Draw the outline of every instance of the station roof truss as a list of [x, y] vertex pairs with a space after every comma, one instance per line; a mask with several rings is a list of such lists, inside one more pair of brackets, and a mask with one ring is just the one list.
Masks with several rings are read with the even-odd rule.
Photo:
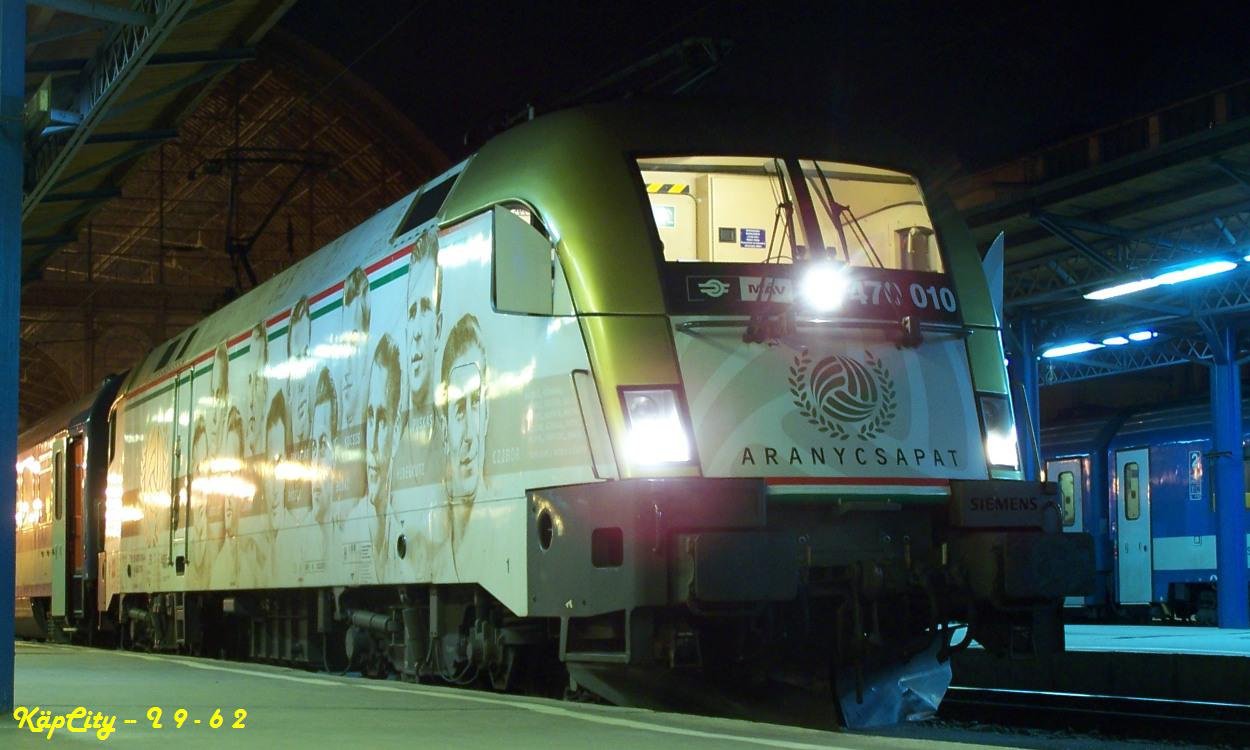
[[[1019, 327], [1026, 319], [1039, 352], [1047, 345], [1091, 341], [1148, 329], [1158, 333], [1156, 339], [1041, 361], [1041, 383], [1052, 384], [1189, 362], [1210, 363], [1216, 331], [1250, 314], [1250, 230], [1250, 81], [1245, 81], [1064, 142], [953, 182], [950, 189], [980, 248], [987, 249], [1001, 230], [1005, 235], [1004, 303], [1009, 326], [1007, 348], [1019, 352]], [[1217, 259], [1236, 261], [1238, 268], [1216, 276], [1102, 300], [1085, 300], [1086, 293], [1122, 282], [1151, 277], [1188, 264]]]
[[254, 47], [295, 0], [140, 0], [130, 3], [100, 0], [28, 0], [26, 63], [26, 166], [23, 184], [23, 279], [37, 278], [44, 264], [61, 246], [74, 241], [87, 219], [106, 201], [119, 195], [121, 181], [147, 152], [176, 136], [178, 126], [213, 86], [236, 65], [254, 57]]
[[[230, 8], [269, 23], [282, 13], [283, 4], [235, 0], [229, 3], [196, 3], [234, 26], [214, 41], [227, 62], [202, 63], [217, 72], [175, 92], [162, 93], [115, 121], [107, 117], [81, 148], [68, 169], [90, 174], [45, 193], [25, 222], [21, 330], [20, 422], [27, 426], [60, 404], [93, 390], [106, 373], [123, 371], [150, 350], [256, 284], [277, 274], [449, 167], [447, 157], [385, 98], [330, 57], [279, 27], [261, 34], [261, 22], [218, 15]], [[52, 52], [36, 34], [52, 34], [70, 21], [58, 15], [39, 21], [39, 7], [30, 6], [28, 30], [37, 44], [26, 51], [45, 68], [72, 67], [61, 59], [85, 60], [89, 41], [70, 36], [83, 49]], [[209, 46], [201, 33], [198, 47], [160, 48], [148, 62], [151, 72], [179, 69], [189, 77]], [[231, 266], [231, 249], [245, 242], [254, 278], [241, 286]], [[47, 73], [27, 76], [32, 98], [37, 95]], [[158, 78], [148, 91], [166, 88], [170, 81]], [[126, 97], [145, 95], [132, 84]], [[103, 27], [102, 20], [74, 21]], [[143, 122], [132, 120], [151, 107]]]

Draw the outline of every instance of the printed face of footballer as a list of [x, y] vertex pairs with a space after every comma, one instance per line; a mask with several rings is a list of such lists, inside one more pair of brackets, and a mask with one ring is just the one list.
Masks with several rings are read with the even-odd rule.
[[[224, 532], [227, 537], [232, 538], [237, 535], [239, 516], [242, 510], [240, 506], [247, 500], [242, 494], [247, 480], [246, 472], [242, 470], [243, 465], [241, 459], [238, 467], [230, 471], [231, 477], [240, 481], [230, 483], [235, 486], [233, 491], [222, 493], [221, 500], [223, 507]], [[228, 429], [223, 439], [222, 454], [224, 458], [240, 459], [243, 454], [242, 435], [235, 429]]]
[[364, 297], [357, 297], [344, 309], [345, 335], [353, 348], [351, 355], [347, 358], [342, 373], [340, 407], [347, 416], [344, 425], [358, 418], [364, 408], [362, 402], [370, 365], [369, 358], [368, 333], [363, 321], [364, 309]]
[[387, 395], [387, 373], [385, 367], [375, 364], [371, 369], [368, 393], [368, 406], [365, 414], [366, 434], [366, 450], [368, 493], [370, 498], [376, 500], [375, 494], [384, 490], [384, 483], [390, 468], [390, 460], [395, 424], [395, 415], [391, 413]]
[[405, 366], [412, 409], [422, 411], [429, 410], [431, 403], [431, 370], [435, 365], [435, 346], [439, 333], [437, 303], [435, 298], [436, 262], [432, 257], [413, 264], [409, 272], [407, 321], [408, 337]]
[[301, 362], [300, 366], [293, 368], [290, 378], [290, 387], [291, 397], [288, 405], [292, 418], [292, 428], [297, 445], [297, 450], [304, 448], [302, 444], [306, 438], [310, 417], [308, 400], [311, 390], [309, 381], [314, 373], [305, 372], [306, 368], [305, 363], [309, 354], [311, 335], [311, 321], [306, 318], [291, 326], [291, 360]]
[[315, 507], [321, 509], [328, 508], [334, 497], [334, 474], [332, 460], [332, 449], [331, 426], [332, 411], [330, 402], [323, 401], [314, 407], [312, 418], [311, 445], [311, 465], [312, 499]]
[[449, 495], [457, 499], [474, 497], [478, 491], [483, 473], [486, 420], [481, 370], [477, 363], [485, 357], [477, 348], [471, 348], [455, 360], [449, 376], [448, 389], [447, 443], [449, 467]]
[[285, 500], [285, 483], [280, 477], [279, 465], [285, 460], [286, 450], [285, 440], [286, 436], [286, 426], [280, 421], [276, 421], [268, 427], [266, 443], [266, 459], [267, 465], [264, 475], [266, 500], [271, 514], [275, 514], [283, 507]]
[[249, 348], [252, 353], [252, 366], [247, 375], [249, 400], [246, 419], [247, 441], [247, 457], [261, 453], [263, 449], [263, 427], [267, 403], [267, 385], [264, 371], [267, 366], [264, 350], [264, 343], [260, 340], [261, 336], [254, 328]]

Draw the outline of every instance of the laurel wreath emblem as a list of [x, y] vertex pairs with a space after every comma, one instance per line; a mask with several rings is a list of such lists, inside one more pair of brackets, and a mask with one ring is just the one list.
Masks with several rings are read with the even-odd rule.
[[[834, 355], [814, 364], [806, 348], [797, 355], [789, 369], [790, 394], [800, 414], [822, 433], [846, 442], [853, 436], [865, 441], [874, 439], [891, 424], [897, 414], [897, 401], [895, 384], [888, 370], [878, 357], [865, 350], [863, 363], [854, 358]], [[852, 382], [855, 386], [854, 399], [848, 396], [847, 391]]]

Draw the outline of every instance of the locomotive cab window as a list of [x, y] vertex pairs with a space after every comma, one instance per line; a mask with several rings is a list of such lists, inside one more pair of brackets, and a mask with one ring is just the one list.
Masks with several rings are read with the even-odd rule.
[[666, 262], [764, 263], [791, 263], [821, 253], [852, 266], [869, 266], [882, 269], [944, 272], [939, 245], [917, 181], [905, 173], [859, 165], [779, 157], [676, 156], [638, 159], [638, 165]]
[[532, 213], [525, 207], [495, 206], [493, 210], [493, 301], [495, 309], [501, 312], [549, 316], [553, 314], [554, 292], [554, 251], [550, 240], [539, 228], [535, 227]]
[[1063, 518], [1063, 526], [1069, 527], [1074, 525], [1076, 518], [1075, 495], [1075, 477], [1073, 471], [1064, 471], [1059, 474], [1058, 483], [1061, 497]]
[[1135, 462], [1125, 463], [1123, 470], [1123, 494], [1125, 513], [1125, 519], [1130, 521], [1140, 519], [1140, 479], [1139, 464]]

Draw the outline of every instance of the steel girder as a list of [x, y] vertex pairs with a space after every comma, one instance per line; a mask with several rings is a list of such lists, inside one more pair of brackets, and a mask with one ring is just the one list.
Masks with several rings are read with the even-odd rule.
[[1135, 371], [1141, 371], [1178, 364], [1195, 363], [1211, 364], [1213, 353], [1209, 341], [1205, 338], [1170, 338], [1147, 344], [1130, 344], [1118, 347], [1109, 347], [1085, 354], [1054, 359], [1043, 359], [1039, 362], [1040, 380], [1043, 385], [1052, 385]]
[[1084, 249], [1067, 250], [1007, 266], [1005, 285], [1006, 306], [1010, 309], [1027, 308], [1064, 298], [1121, 280], [1135, 272], [1145, 275], [1171, 264], [1219, 254], [1244, 253], [1250, 243], [1250, 201], [1243, 201], [1142, 231], [1131, 231], [1069, 217], [1038, 214], [1043, 226], [1054, 227], [1067, 235], [1077, 231], [1104, 235], [1099, 241], [1080, 240]]
[[140, 0], [132, 10], [152, 16], [154, 20], [150, 25], [123, 25], [118, 27], [88, 64], [82, 76], [73, 108], [82, 119], [76, 127], [50, 135], [38, 144], [28, 156], [28, 181], [22, 205], [22, 218], [28, 217], [45, 195], [61, 182], [60, 176], [76, 152], [83, 144], [145, 63], [155, 52], [194, 4], [194, 0]]

